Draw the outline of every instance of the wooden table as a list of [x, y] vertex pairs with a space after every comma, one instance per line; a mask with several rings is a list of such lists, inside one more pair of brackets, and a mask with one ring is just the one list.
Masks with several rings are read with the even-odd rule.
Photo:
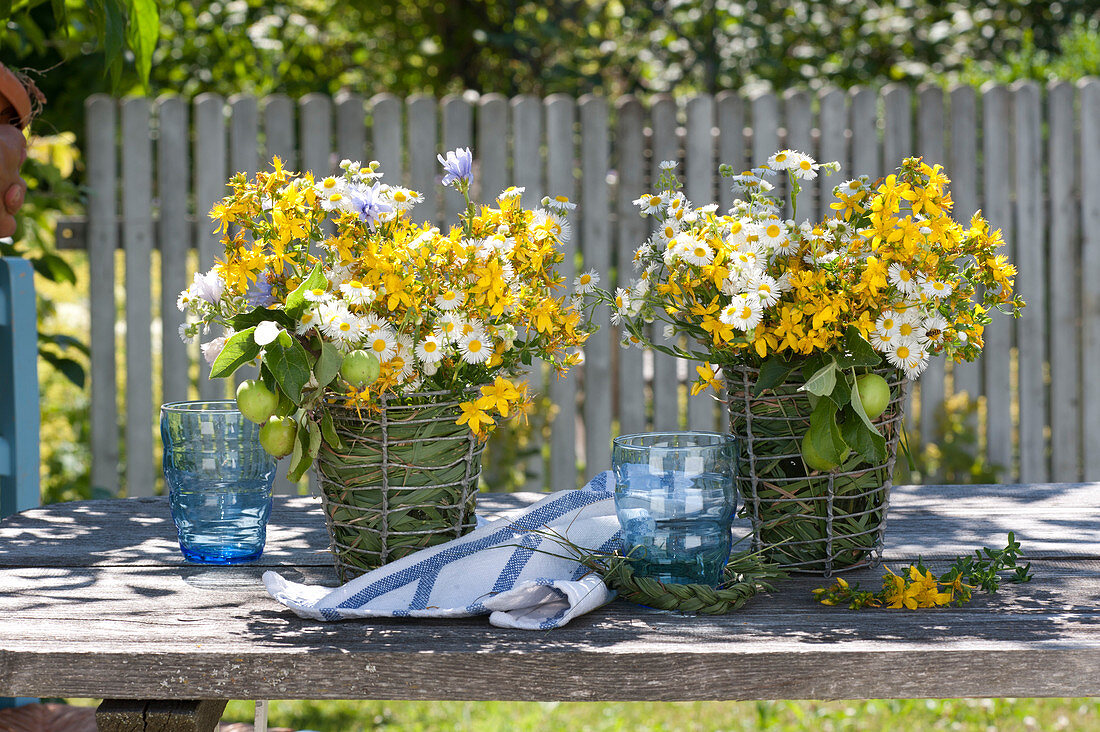
[[[824, 581], [806, 576], [783, 582], [778, 593], [756, 598], [736, 615], [691, 618], [616, 602], [555, 631], [535, 632], [497, 629], [482, 618], [459, 620], [385, 620], [321, 623], [299, 618], [267, 596], [259, 576], [270, 568], [293, 580], [335, 585], [318, 498], [277, 499], [264, 557], [254, 565], [227, 568], [188, 565], [179, 554], [165, 498], [76, 502], [27, 511], [0, 524], [0, 695], [179, 700], [271, 699], [670, 700], [1100, 695], [1100, 483], [1022, 486], [895, 487], [892, 497], [885, 558], [892, 565], [949, 557], [983, 545], [1002, 547], [1007, 531], [1014, 530], [1034, 568], [1034, 582], [1007, 586], [995, 596], [977, 596], [969, 607], [918, 611], [853, 611], [816, 604], [808, 591]], [[483, 496], [482, 508], [499, 511], [532, 501], [535, 494]], [[877, 587], [880, 571], [863, 570], [847, 577]]]

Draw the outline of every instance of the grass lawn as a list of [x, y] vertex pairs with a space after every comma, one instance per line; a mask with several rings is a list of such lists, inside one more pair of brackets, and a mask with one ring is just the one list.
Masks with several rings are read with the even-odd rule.
[[[367, 730], [468, 730], [477, 732], [538, 730], [654, 732], [729, 730], [968, 730], [991, 732], [1018, 730], [1100, 730], [1100, 699], [953, 699], [945, 700], [917, 700], [648, 703], [426, 702], [275, 701], [270, 706], [269, 725], [330, 732], [353, 732]], [[230, 702], [222, 721], [253, 721], [252, 702]]]

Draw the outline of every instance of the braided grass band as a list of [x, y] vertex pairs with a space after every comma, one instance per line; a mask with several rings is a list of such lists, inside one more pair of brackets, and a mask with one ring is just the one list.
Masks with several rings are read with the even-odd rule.
[[725, 370], [731, 431], [739, 442], [741, 463], [736, 482], [744, 505], [740, 513], [752, 520], [753, 550], [763, 550], [768, 558], [791, 571], [830, 575], [838, 571], [880, 564], [889, 493], [899, 437], [903, 428], [902, 415], [908, 381], [894, 368], [874, 370], [890, 385], [891, 398], [887, 407], [874, 422], [886, 441], [886, 461], [871, 466], [856, 452], [834, 472], [810, 474], [801, 457], [801, 441], [808, 428], [812, 409], [808, 393], [797, 390], [804, 382], [792, 379], [757, 396], [752, 395], [760, 371], [745, 366], [726, 366]]
[[408, 394], [401, 397], [383, 396], [378, 409], [370, 412], [346, 406], [329, 406], [334, 428], [346, 448], [338, 451], [322, 441], [315, 467], [337, 570], [342, 583], [416, 551], [460, 537], [476, 527], [475, 502], [484, 444], [464, 425], [456, 424], [461, 399], [449, 391]]
[[759, 552], [732, 555], [726, 567], [723, 584], [717, 588], [699, 584], [679, 584], [665, 583], [649, 578], [635, 576], [628, 558], [618, 555], [612, 557], [592, 555], [582, 556], [581, 561], [584, 565], [603, 575], [604, 580], [623, 600], [663, 610], [713, 615], [730, 613], [739, 609], [752, 597], [761, 592], [774, 591], [773, 582], [785, 578], [788, 574], [776, 565], [765, 561]]

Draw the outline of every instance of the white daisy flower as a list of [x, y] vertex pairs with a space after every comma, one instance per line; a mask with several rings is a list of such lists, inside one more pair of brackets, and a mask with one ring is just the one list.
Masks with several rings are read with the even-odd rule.
[[497, 198], [501, 201], [513, 199], [521, 197], [525, 191], [525, 187], [509, 186], [500, 193]]
[[912, 296], [918, 294], [919, 290], [919, 286], [916, 275], [913, 271], [905, 267], [900, 263], [895, 262], [891, 264], [888, 270], [888, 279], [897, 289], [907, 296]]
[[366, 339], [366, 349], [378, 357], [379, 361], [384, 363], [388, 361], [396, 354], [398, 345], [396, 336], [392, 330], [388, 328], [381, 328], [368, 335]]
[[646, 194], [633, 201], [634, 205], [638, 206], [643, 216], [653, 215], [659, 212], [667, 202], [666, 198], [664, 194]]
[[419, 203], [423, 201], [423, 195], [416, 191], [398, 186], [392, 186], [389, 190], [389, 197], [391, 198], [393, 207], [396, 211], [402, 211], [409, 210]]
[[326, 288], [315, 288], [304, 291], [305, 300], [316, 303], [323, 303], [331, 301], [332, 299]]
[[902, 369], [908, 378], [913, 379], [920, 375], [928, 364], [928, 353], [918, 345], [908, 345], [900, 344], [886, 352], [887, 360], [896, 367]]
[[895, 342], [898, 338], [895, 334], [888, 331], [881, 331], [876, 329], [871, 331], [869, 338], [871, 344], [874, 349], [883, 353], [887, 353], [895, 347]]
[[696, 266], [703, 266], [712, 262], [714, 257], [714, 252], [706, 242], [698, 239], [692, 239], [691, 244], [684, 247], [683, 254], [683, 258], [688, 262]]
[[656, 234], [658, 238], [663, 244], [673, 240], [680, 232], [680, 222], [673, 218], [667, 218], [657, 230]]
[[664, 160], [659, 163], [659, 169], [665, 171], [672, 171], [676, 169], [678, 165], [678, 162], [670, 160]]
[[577, 205], [569, 201], [568, 197], [559, 195], [552, 198], [548, 196], [543, 198], [541, 204], [555, 212], [561, 214], [565, 214], [576, 209]]
[[443, 358], [444, 354], [443, 350], [444, 346], [440, 339], [433, 334], [425, 337], [416, 345], [416, 355], [422, 362], [434, 364], [439, 362]]
[[295, 330], [297, 334], [301, 335], [306, 333], [317, 326], [320, 322], [319, 315], [316, 309], [310, 308], [305, 311], [301, 316]]
[[350, 304], [360, 306], [366, 306], [373, 302], [376, 298], [376, 294], [372, 288], [364, 285], [359, 281], [353, 279], [341, 284], [339, 288], [344, 300]]
[[471, 364], [483, 363], [491, 357], [493, 349], [485, 334], [478, 330], [464, 335], [457, 344], [460, 356], [464, 362]]
[[462, 319], [460, 315], [453, 313], [447, 313], [438, 321], [436, 327], [433, 332], [434, 336], [439, 339], [441, 343], [456, 343], [461, 334], [462, 326]]
[[804, 180], [814, 180], [818, 175], [818, 170], [820, 166], [811, 158], [803, 154], [800, 154], [794, 165], [789, 169], [793, 171], [796, 178]]
[[358, 316], [349, 312], [344, 315], [337, 321], [333, 324], [331, 336], [333, 340], [343, 344], [358, 343], [363, 337], [361, 318]]
[[923, 343], [926, 337], [926, 333], [924, 329], [921, 325], [912, 323], [908, 318], [900, 320], [897, 330], [897, 344], [913, 345]]
[[773, 170], [788, 170], [797, 164], [800, 155], [794, 151], [788, 149], [784, 149], [777, 152], [770, 156], [767, 162], [767, 166]]
[[763, 310], [758, 298], [755, 302], [749, 295], [739, 295], [731, 298], [731, 303], [720, 312], [720, 321], [746, 332], [754, 328], [761, 322], [763, 315]]
[[953, 286], [947, 281], [936, 279], [926, 279], [921, 289], [924, 295], [930, 298], [937, 300], [948, 297], [952, 294]]
[[435, 305], [444, 311], [451, 311], [461, 306], [465, 300], [465, 292], [453, 288], [447, 288], [435, 297]]
[[875, 324], [875, 331], [892, 337], [898, 335], [899, 318], [898, 313], [892, 310], [885, 310], [880, 315]]
[[395, 353], [387, 362], [399, 380], [404, 381], [411, 377], [414, 372], [414, 361], [412, 353], [404, 344], [398, 344]]
[[761, 225], [759, 232], [757, 236], [762, 245], [775, 249], [784, 246], [788, 240], [787, 232], [781, 222], [773, 220]]
[[318, 305], [319, 326], [323, 334], [334, 340], [341, 340], [341, 333], [346, 333], [347, 329], [341, 329], [341, 324], [347, 322], [350, 312], [346, 305], [339, 301], [331, 300]]
[[778, 301], [780, 294], [776, 280], [768, 275], [762, 273], [754, 276], [747, 284], [747, 289], [751, 292], [755, 292], [760, 300], [762, 307], [769, 307], [773, 305]]
[[934, 314], [923, 322], [922, 326], [925, 332], [925, 336], [924, 345], [942, 346], [945, 339], [945, 333], [948, 327], [948, 323], [943, 317], [938, 314]]
[[665, 324], [662, 329], [662, 334], [665, 339], [671, 339], [675, 337], [676, 332], [675, 327], [671, 324]]
[[574, 289], [577, 294], [587, 294], [593, 291], [598, 285], [600, 281], [600, 275], [593, 269], [581, 273], [574, 279]]

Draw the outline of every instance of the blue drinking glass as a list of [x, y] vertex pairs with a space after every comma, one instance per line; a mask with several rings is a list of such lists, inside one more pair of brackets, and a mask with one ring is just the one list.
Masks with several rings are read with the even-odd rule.
[[736, 467], [736, 441], [732, 436], [708, 432], [670, 432], [627, 435], [614, 439], [612, 459], [615, 476], [615, 506], [623, 533], [623, 551], [635, 560], [630, 563], [635, 575], [655, 579], [664, 583], [720, 585], [732, 547], [731, 527], [736, 505], [734, 478]]
[[252, 561], [261, 557], [266, 538], [266, 528], [272, 504], [272, 487], [277, 460], [264, 450], [259, 441], [259, 426], [245, 418], [232, 400], [167, 403], [161, 408], [161, 431], [163, 443], [163, 466], [173, 518], [183, 556], [191, 562], [206, 564], [234, 564]]

